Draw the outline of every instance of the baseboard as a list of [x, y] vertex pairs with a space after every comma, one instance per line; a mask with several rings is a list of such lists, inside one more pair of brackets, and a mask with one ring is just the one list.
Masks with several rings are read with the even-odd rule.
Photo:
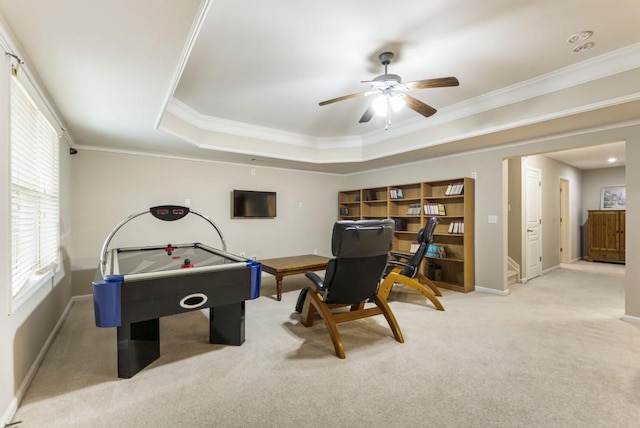
[[560, 268], [561, 267], [560, 264], [557, 265], [547, 269], [543, 270], [541, 274], [543, 275], [548, 274], [548, 273]]
[[18, 400], [15, 396], [11, 401], [10, 405], [9, 406], [0, 420], [0, 426], [4, 427], [11, 422], [11, 421], [15, 414], [17, 410], [18, 404]]
[[86, 298], [91, 298], [91, 294], [84, 296], [74, 296], [70, 299], [61, 316], [52, 330], [25, 377], [16, 392], [9, 406], [5, 411], [0, 422], [0, 426], [4, 427], [5, 425], [10, 423], [16, 412], [20, 403], [24, 396], [44, 358], [64, 322], [68, 316], [71, 308], [76, 300], [83, 300]]
[[475, 291], [502, 296], [506, 296], [510, 294], [510, 290], [509, 289], [503, 290], [499, 290], [491, 288], [478, 286], [476, 284], [475, 289]]
[[640, 324], [640, 317], [633, 316], [629, 315], [624, 315], [622, 318], [623, 321], [639, 324]]

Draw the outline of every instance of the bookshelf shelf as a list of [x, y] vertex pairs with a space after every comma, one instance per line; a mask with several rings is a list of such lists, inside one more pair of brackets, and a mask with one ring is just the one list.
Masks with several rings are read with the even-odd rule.
[[424, 227], [430, 217], [437, 217], [440, 221], [434, 233], [434, 243], [444, 246], [447, 257], [441, 258], [426, 258], [421, 268], [427, 275], [427, 264], [432, 263], [439, 265], [443, 278], [435, 282], [439, 287], [465, 292], [473, 291], [475, 282], [474, 245], [474, 229], [475, 181], [469, 177], [451, 179], [344, 191], [338, 193], [339, 219], [354, 220], [358, 219], [391, 218], [397, 223], [391, 251], [411, 254], [411, 245], [416, 241], [418, 232]]

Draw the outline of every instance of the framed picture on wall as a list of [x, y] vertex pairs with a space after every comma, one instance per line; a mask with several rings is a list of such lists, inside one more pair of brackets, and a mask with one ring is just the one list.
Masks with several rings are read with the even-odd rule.
[[626, 186], [622, 185], [618, 185], [616, 186], [608, 186], [602, 187], [601, 192], [601, 203], [600, 205], [602, 210], [626, 210]]

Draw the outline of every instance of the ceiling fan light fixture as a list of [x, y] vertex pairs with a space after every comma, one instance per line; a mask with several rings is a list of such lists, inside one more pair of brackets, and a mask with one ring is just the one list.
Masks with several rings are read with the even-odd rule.
[[372, 108], [374, 109], [376, 115], [381, 116], [386, 116], [390, 110], [394, 112], [398, 112], [404, 108], [405, 104], [402, 96], [394, 95], [381, 95], [375, 99], [372, 104]]

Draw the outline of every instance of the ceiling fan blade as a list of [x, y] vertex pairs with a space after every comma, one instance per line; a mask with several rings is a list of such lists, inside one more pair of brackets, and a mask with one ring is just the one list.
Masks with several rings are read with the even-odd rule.
[[320, 102], [319, 105], [322, 106], [333, 103], [353, 98], [363, 97], [371, 94], [373, 92], [369, 91], [365, 91], [365, 92], [356, 93], [339, 97], [332, 99]]
[[365, 123], [370, 121], [373, 116], [375, 112], [374, 108], [371, 106], [369, 106], [366, 110], [362, 116], [359, 121], [359, 123]]
[[443, 87], [458, 86], [459, 82], [457, 78], [453, 77], [445, 77], [443, 78], [427, 79], [409, 82], [405, 83], [405, 84], [409, 90], [416, 89], [434, 88]]
[[436, 109], [430, 106], [415, 98], [408, 95], [405, 95], [404, 99], [407, 106], [425, 117], [430, 117], [438, 111]]

